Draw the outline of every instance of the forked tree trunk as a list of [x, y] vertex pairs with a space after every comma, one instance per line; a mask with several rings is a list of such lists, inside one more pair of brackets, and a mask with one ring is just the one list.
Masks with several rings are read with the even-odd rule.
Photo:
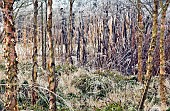
[[13, 14], [13, 8], [14, 0], [4, 0], [3, 9], [3, 17], [5, 34], [5, 38], [4, 40], [5, 46], [4, 51], [5, 49], [4, 55], [6, 62], [7, 69], [6, 70], [6, 75], [7, 79], [6, 82], [7, 82], [6, 89], [6, 100], [5, 109], [9, 111], [18, 111], [17, 98], [17, 80], [18, 82], [17, 73], [17, 69], [18, 71], [17, 65], [18, 63], [17, 58], [17, 54], [15, 49], [16, 43], [15, 29], [14, 25]]
[[142, 83], [142, 77], [143, 79], [142, 75], [143, 77], [142, 72], [142, 45], [143, 31], [144, 26], [143, 25], [143, 19], [142, 21], [143, 17], [142, 15], [141, 11], [142, 13], [141, 8], [141, 2], [142, 1], [138, 0], [138, 28], [139, 26], [138, 33], [138, 37], [137, 38], [138, 42], [137, 40], [138, 46], [138, 81]]
[[160, 90], [161, 106], [162, 111], [165, 111], [167, 107], [167, 100], [166, 93], [165, 78], [165, 72], [166, 74], [165, 69], [165, 56], [164, 43], [164, 39], [165, 25], [166, 19], [165, 21], [166, 16], [166, 12], [168, 8], [170, 1], [170, 0], [166, 0], [166, 4], [164, 6], [162, 2], [163, 1], [160, 1], [162, 5], [162, 10], [161, 17], [162, 15], [161, 20], [161, 27], [160, 31], [161, 29], [160, 36], [160, 73], [159, 77], [160, 87], [159, 91]]
[[154, 5], [153, 16], [153, 20], [152, 33], [152, 37], [148, 53], [147, 68], [146, 77], [145, 75], [146, 79], [146, 83], [144, 87], [144, 92], [143, 92], [141, 100], [139, 106], [138, 110], [141, 111], [142, 111], [144, 107], [143, 106], [146, 99], [146, 96], [149, 88], [150, 82], [152, 75], [153, 62], [154, 52], [156, 46], [156, 42], [158, 29], [158, 20], [157, 22], [158, 18], [158, 8], [159, 0], [154, 0]]
[[35, 105], [36, 103], [37, 98], [38, 100], [38, 95], [36, 91], [37, 87], [34, 86], [37, 86], [37, 72], [38, 62], [37, 64], [38, 60], [37, 61], [38, 54], [37, 49], [38, 45], [37, 41], [38, 43], [37, 25], [38, 26], [37, 22], [38, 8], [37, 10], [38, 5], [38, 1], [37, 0], [33, 0], [34, 10], [34, 19], [33, 23], [34, 21], [33, 28], [33, 45], [34, 43], [33, 50], [33, 54], [32, 59], [33, 57], [33, 63], [32, 76], [32, 80], [33, 84], [32, 89], [32, 104]]
[[56, 98], [55, 94], [56, 90], [56, 84], [55, 69], [55, 64], [54, 53], [54, 49], [53, 40], [54, 40], [52, 36], [52, 29], [51, 31], [52, 27], [52, 0], [48, 0], [48, 5], [47, 14], [48, 18], [47, 16], [48, 19], [47, 24], [47, 35], [49, 42], [49, 58], [48, 69], [50, 73], [49, 74], [48, 82], [49, 82], [50, 97], [49, 100], [50, 98], [49, 103], [49, 111], [56, 111]]

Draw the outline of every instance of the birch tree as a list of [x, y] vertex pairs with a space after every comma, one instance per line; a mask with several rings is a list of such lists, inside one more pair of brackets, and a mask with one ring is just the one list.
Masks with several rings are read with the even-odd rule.
[[72, 24], [73, 12], [73, 5], [75, 0], [69, 0], [70, 5], [70, 9], [69, 12], [70, 10], [69, 14], [70, 12], [69, 19], [69, 26], [68, 39], [68, 52], [66, 60], [67, 59], [68, 59], [67, 62], [72, 62], [72, 56], [71, 58], [72, 54], [72, 50], [73, 48], [72, 43], [73, 33], [73, 29], [71, 28], [73, 28]]
[[160, 31], [161, 29], [160, 36], [160, 71], [159, 75], [160, 73], [159, 77], [160, 81], [159, 79], [160, 89], [159, 89], [160, 91], [161, 105], [162, 111], [165, 111], [167, 106], [167, 100], [166, 93], [165, 78], [165, 73], [166, 75], [165, 68], [165, 57], [164, 42], [165, 41], [164, 38], [165, 27], [166, 19], [166, 12], [170, 3], [170, 0], [166, 0], [166, 2], [164, 6], [162, 1], [160, 1], [162, 11], [161, 14], [162, 18], [161, 16], [161, 27]]
[[138, 81], [141, 82], [142, 82], [142, 45], [143, 31], [143, 26], [144, 28], [143, 23], [143, 19], [142, 21], [143, 17], [141, 11], [141, 0], [138, 0], [138, 29], [139, 27], [138, 32], [138, 40], [137, 38], [138, 42]]
[[38, 98], [38, 94], [36, 93], [34, 85], [35, 87], [37, 84], [37, 72], [38, 62], [37, 64], [38, 60], [37, 61], [38, 54], [37, 49], [38, 45], [37, 41], [38, 43], [37, 25], [38, 26], [37, 22], [38, 8], [37, 10], [38, 5], [38, 1], [37, 0], [33, 0], [34, 10], [34, 17], [33, 32], [33, 45], [34, 43], [33, 50], [33, 54], [32, 59], [33, 57], [33, 62], [32, 77], [33, 84], [32, 97], [32, 104], [35, 105], [36, 103], [36, 99]]
[[48, 69], [50, 73], [49, 74], [48, 82], [49, 82], [50, 97], [49, 100], [50, 98], [49, 103], [49, 111], [56, 111], [56, 97], [54, 93], [55, 93], [56, 89], [56, 85], [55, 70], [55, 63], [54, 54], [54, 50], [53, 39], [54, 41], [52, 34], [52, 29], [51, 31], [52, 27], [52, 0], [48, 0], [47, 16], [47, 35], [49, 42], [49, 58]]
[[143, 110], [143, 106], [146, 99], [146, 97], [149, 87], [152, 75], [153, 62], [154, 52], [156, 46], [156, 42], [158, 30], [158, 8], [159, 0], [154, 0], [154, 4], [153, 15], [152, 14], [153, 19], [152, 34], [151, 42], [150, 45], [148, 53], [147, 66], [145, 78], [146, 78], [146, 83], [144, 87], [144, 91], [139, 105], [139, 109], [137, 110], [141, 111]]
[[17, 54], [15, 49], [16, 43], [15, 29], [14, 25], [13, 12], [13, 8], [14, 0], [3, 0], [3, 5], [1, 4], [2, 5], [4, 28], [5, 32], [4, 45], [5, 45], [4, 52], [5, 50], [4, 55], [6, 62], [6, 78], [7, 76], [6, 83], [7, 81], [6, 90], [6, 100], [5, 109], [7, 110], [14, 111], [18, 111], [17, 98], [17, 84], [18, 80], [17, 73], [18, 68], [17, 67], [18, 62], [17, 59]]

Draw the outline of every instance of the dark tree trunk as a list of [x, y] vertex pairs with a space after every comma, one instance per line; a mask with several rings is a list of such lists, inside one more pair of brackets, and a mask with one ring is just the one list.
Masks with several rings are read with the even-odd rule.
[[42, 65], [43, 69], [46, 69], [46, 59], [45, 48], [45, 44], [46, 40], [45, 42], [44, 31], [44, 19], [43, 14], [44, 16], [43, 11], [43, 2], [41, 2], [41, 30], [42, 44]]

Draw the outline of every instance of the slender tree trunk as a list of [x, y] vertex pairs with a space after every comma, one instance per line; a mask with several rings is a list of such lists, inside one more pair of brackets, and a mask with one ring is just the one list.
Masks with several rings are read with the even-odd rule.
[[[97, 58], [96, 65], [97, 68], [99, 69], [101, 66], [101, 59], [100, 61], [101, 55], [100, 57], [101, 53], [101, 38], [102, 34], [101, 29], [102, 31], [101, 26], [101, 24], [100, 23], [96, 23], [96, 21], [93, 23], [97, 25], [94, 25], [94, 37], [96, 40], [97, 41], [93, 43], [96, 44], [93, 46], [95, 46], [97, 50], [95, 58], [96, 57]], [[96, 37], [95, 38], [95, 36], [96, 36]], [[94, 41], [95, 41], [95, 40], [94, 39]]]
[[77, 60], [80, 64], [80, 46], [81, 48], [80, 43], [81, 37], [80, 28], [78, 28], [78, 36], [77, 40], [78, 38], [77, 42], [78, 40], [77, 46], [78, 44], [77, 49]]
[[[61, 34], [60, 38], [61, 42], [60, 46], [61, 48], [61, 61], [64, 61], [65, 61], [65, 57], [64, 53], [66, 53], [67, 55], [67, 50], [65, 50], [66, 52], [64, 52], [64, 46], [66, 47], [67, 46], [66, 41], [65, 28], [65, 22], [66, 22], [64, 17], [64, 13], [63, 10], [60, 10], [61, 12], [60, 16], [62, 17], [61, 30]], [[62, 63], [63, 63], [64, 62], [62, 62]]]
[[23, 34], [24, 44], [24, 48], [26, 48], [27, 39], [27, 35], [26, 24], [26, 19], [24, 19]]
[[69, 28], [68, 32], [69, 30], [68, 35], [68, 53], [67, 58], [66, 58], [68, 63], [72, 61], [72, 56], [71, 58], [72, 54], [72, 36], [73, 38], [72, 34], [73, 36], [72, 29], [72, 11], [74, 0], [70, 0], [70, 9], [69, 22]]
[[58, 57], [57, 61], [59, 61], [61, 58], [61, 46], [60, 48], [61, 44], [61, 30], [60, 30], [57, 28], [58, 29], [57, 34], [58, 34], [57, 37], [57, 41], [56, 42], [58, 51], [57, 52], [57, 57]]
[[46, 69], [46, 59], [47, 61], [46, 55], [46, 51], [47, 47], [46, 49], [47, 36], [47, 0], [45, 0], [45, 24], [44, 22], [45, 26], [44, 39], [44, 69]]
[[149, 49], [148, 54], [147, 66], [146, 79], [146, 83], [144, 87], [144, 91], [139, 105], [139, 109], [137, 110], [141, 111], [143, 110], [143, 106], [146, 99], [146, 96], [149, 88], [150, 82], [152, 75], [153, 60], [155, 47], [156, 45], [156, 41], [158, 29], [158, 20], [157, 22], [158, 18], [158, 8], [159, 0], [154, 0], [154, 4], [153, 17], [153, 21], [152, 34], [152, 38]]
[[[84, 66], [87, 62], [86, 48], [87, 44], [86, 46], [86, 42], [85, 33], [86, 33], [85, 30], [84, 26], [86, 25], [83, 25], [82, 32], [82, 65]], [[84, 24], [84, 23], [83, 22], [83, 24]]]
[[46, 57], [44, 50], [45, 45], [43, 44], [45, 44], [44, 35], [44, 23], [43, 10], [43, 2], [41, 2], [41, 30], [42, 44], [42, 66], [44, 70], [46, 67], [45, 59]]
[[38, 8], [37, 10], [38, 5], [38, 1], [37, 0], [33, 0], [34, 10], [34, 19], [33, 32], [33, 36], [34, 34], [33, 39], [33, 44], [34, 42], [33, 50], [33, 54], [32, 59], [33, 57], [33, 62], [32, 77], [33, 86], [32, 93], [32, 104], [35, 105], [36, 103], [37, 98], [38, 100], [38, 95], [36, 91], [34, 90], [38, 89], [34, 87], [37, 85], [37, 72], [38, 62], [37, 64], [38, 60], [37, 61], [38, 54], [37, 50], [38, 44], [38, 39], [37, 26], [38, 26], [37, 22]]
[[95, 36], [96, 32], [95, 34], [95, 29], [96, 25], [95, 27], [96, 23], [95, 25], [94, 21], [93, 19], [92, 27], [92, 31], [91, 42], [94, 50], [96, 48], [95, 45], [95, 39], [94, 41], [96, 34]]
[[144, 29], [143, 23], [143, 19], [142, 21], [143, 17], [141, 11], [141, 2], [142, 1], [138, 0], [138, 25], [139, 29], [138, 30], [138, 39], [137, 37], [138, 43], [138, 81], [142, 83], [142, 77], [143, 79], [142, 75], [143, 77], [142, 72], [142, 46], [143, 32], [143, 27]]
[[6, 100], [5, 109], [11, 111], [18, 111], [17, 98], [17, 80], [18, 82], [17, 73], [17, 69], [18, 71], [17, 64], [18, 64], [16, 51], [15, 49], [16, 43], [15, 30], [13, 16], [13, 6], [14, 0], [4, 0], [3, 9], [3, 17], [5, 34], [5, 38], [4, 40], [5, 46], [4, 51], [5, 49], [4, 56], [7, 64], [5, 65], [7, 66], [6, 73], [7, 80], [6, 91]]
[[[108, 22], [109, 34], [109, 42], [108, 55], [108, 60], [112, 58], [112, 54], [111, 56], [112, 53], [111, 53], [113, 45], [113, 28], [112, 30], [113, 25], [113, 21], [112, 16]], [[109, 70], [110, 67], [107, 63], [107, 67]]]
[[161, 107], [162, 111], [165, 111], [167, 107], [167, 102], [166, 93], [165, 78], [165, 72], [166, 74], [165, 69], [165, 57], [164, 42], [164, 37], [165, 27], [166, 19], [165, 21], [166, 17], [166, 12], [170, 2], [170, 0], [166, 0], [166, 2], [165, 7], [162, 2], [163, 1], [160, 1], [162, 5], [162, 11], [161, 16], [162, 14], [161, 21], [161, 27], [160, 31], [161, 29], [160, 36], [160, 73], [159, 77], [160, 81], [159, 79], [160, 85], [160, 93], [161, 103]]
[[50, 98], [49, 103], [49, 111], [56, 111], [56, 97], [54, 93], [56, 92], [56, 83], [55, 70], [55, 66], [54, 51], [54, 47], [53, 42], [54, 38], [52, 36], [52, 29], [51, 31], [52, 27], [52, 0], [48, 0], [48, 5], [47, 14], [48, 18], [47, 16], [48, 19], [47, 24], [47, 34], [49, 42], [49, 54], [50, 58], [49, 59], [48, 68], [49, 72], [50, 72], [48, 81], [49, 83], [50, 96], [49, 100]]

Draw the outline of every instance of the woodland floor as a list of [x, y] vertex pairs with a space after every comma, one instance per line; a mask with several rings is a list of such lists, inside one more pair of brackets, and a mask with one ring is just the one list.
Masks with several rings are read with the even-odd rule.
[[[136, 81], [136, 75], [125, 76], [119, 72], [115, 70], [87, 70], [86, 68], [69, 65], [64, 65], [56, 64], [55, 72], [57, 76], [58, 86], [56, 91], [57, 101], [57, 107], [59, 111], [118, 111], [136, 111], [142, 94], [143, 85]], [[38, 74], [38, 80], [37, 82], [39, 86], [37, 90], [39, 97], [35, 106], [31, 106], [31, 84], [32, 62], [31, 57], [21, 61], [21, 59], [25, 58], [21, 56], [23, 51], [21, 52], [17, 52], [19, 56], [18, 73], [19, 85], [19, 89], [18, 98], [20, 111], [21, 110], [47, 111], [48, 109], [48, 72], [42, 69], [41, 64], [41, 60], [39, 61]], [[160, 111], [160, 106], [159, 87], [158, 77], [156, 76], [152, 78], [150, 86], [145, 104], [145, 111]], [[5, 80], [4, 82], [5, 77], [4, 72], [5, 74], [5, 63], [3, 57], [3, 52], [0, 52], [0, 80], [1, 84], [0, 89], [0, 110], [4, 109], [3, 108], [4, 96], [4, 88]], [[168, 103], [170, 108], [170, 82], [167, 78], [166, 82], [168, 97]], [[3, 49], [1, 45], [0, 49]], [[17, 50], [20, 51], [22, 50]]]

